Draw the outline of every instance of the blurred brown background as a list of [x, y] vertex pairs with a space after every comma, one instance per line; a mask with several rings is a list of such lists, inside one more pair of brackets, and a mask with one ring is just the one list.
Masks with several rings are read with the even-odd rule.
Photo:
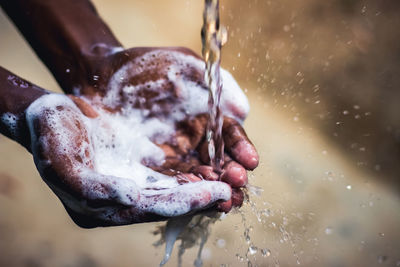
[[[250, 175], [250, 183], [264, 188], [261, 196], [250, 195], [250, 201], [241, 210], [246, 220], [237, 212], [216, 223], [203, 252], [204, 266], [245, 266], [249, 264], [261, 266], [400, 266], [400, 118], [399, 114], [400, 80], [400, 2], [395, 0], [380, 1], [342, 0], [269, 0], [221, 0], [222, 23], [228, 27], [229, 39], [223, 50], [222, 65], [234, 75], [249, 97], [251, 111], [245, 126], [261, 155], [261, 166]], [[162, 257], [162, 249], [151, 246], [158, 238], [151, 233], [159, 223], [90, 230], [78, 229], [68, 217], [61, 204], [41, 180], [28, 153], [4, 137], [0, 137], [0, 266], [157, 266]], [[186, 46], [199, 53], [203, 2], [178, 0], [159, 1], [155, 0], [108, 1], [95, 0], [98, 11], [125, 46]], [[0, 12], [0, 65], [45, 88], [60, 92], [59, 87], [4, 14]], [[184, 266], [192, 266], [197, 250], [192, 248], [184, 257]], [[176, 266], [176, 256], [166, 266]], [[254, 254], [247, 252], [250, 245], [256, 250]], [[245, 241], [246, 228], [251, 240]]]

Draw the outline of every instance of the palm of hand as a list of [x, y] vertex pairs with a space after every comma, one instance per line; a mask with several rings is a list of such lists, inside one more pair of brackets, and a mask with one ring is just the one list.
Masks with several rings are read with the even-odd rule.
[[[75, 222], [84, 227], [125, 224], [163, 219], [207, 208], [219, 201], [226, 201], [219, 207], [224, 210], [230, 209], [231, 205], [241, 205], [240, 194], [235, 188], [243, 186], [247, 181], [245, 168], [254, 169], [258, 162], [257, 154], [237, 121], [226, 117], [224, 124], [224, 132], [227, 149], [226, 162], [221, 177], [224, 182], [215, 181], [220, 177], [207, 164], [208, 158], [204, 136], [207, 119], [207, 91], [202, 83], [204, 63], [186, 50], [156, 49], [132, 49], [112, 56], [111, 65], [117, 70], [108, 70], [108, 75], [95, 76], [88, 90], [82, 90], [79, 96], [50, 95], [42, 97], [32, 104], [27, 113], [35, 162], [42, 176], [64, 204]], [[247, 111], [247, 102], [235, 83], [230, 80], [228, 94], [222, 104], [226, 114], [239, 120], [244, 119]]]

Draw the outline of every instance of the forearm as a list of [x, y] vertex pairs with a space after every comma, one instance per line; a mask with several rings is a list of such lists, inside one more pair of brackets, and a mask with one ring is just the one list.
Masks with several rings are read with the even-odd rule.
[[4, 10], [21, 32], [41, 59], [47, 66], [53, 74], [61, 86], [66, 92], [71, 93], [74, 87], [82, 85], [89, 76], [95, 74], [92, 73], [98, 58], [110, 53], [121, 45], [104, 22], [101, 20], [92, 4], [89, 0], [0, 0], [0, 4]]
[[48, 92], [24, 80], [1, 67], [0, 68], [0, 133], [14, 140], [22, 145], [30, 151], [30, 141], [29, 130], [28, 132], [25, 116], [25, 111], [31, 103], [41, 96], [48, 93]]

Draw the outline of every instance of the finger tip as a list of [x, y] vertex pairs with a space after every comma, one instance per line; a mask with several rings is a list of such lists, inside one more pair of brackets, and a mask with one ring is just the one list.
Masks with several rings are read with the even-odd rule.
[[219, 203], [218, 204], [217, 209], [222, 212], [228, 213], [231, 210], [232, 206], [232, 199], [230, 199], [230, 200]]
[[240, 189], [233, 189], [232, 192], [232, 206], [237, 207], [241, 207], [243, 203], [244, 199], [244, 194], [242, 190]]
[[233, 187], [242, 187], [247, 184], [248, 180], [246, 170], [239, 164], [233, 161], [226, 165], [225, 168], [224, 172], [221, 177], [222, 180], [227, 183]]
[[256, 168], [258, 166], [259, 162], [259, 156], [256, 150], [252, 144], [248, 142], [244, 141], [237, 143], [232, 150], [233, 154], [233, 155], [237, 161], [243, 165], [246, 169], [252, 170]]
[[253, 157], [248, 158], [245, 164], [246, 168], [249, 170], [253, 170], [258, 166], [259, 162], [259, 157], [256, 151], [254, 155], [253, 156]]

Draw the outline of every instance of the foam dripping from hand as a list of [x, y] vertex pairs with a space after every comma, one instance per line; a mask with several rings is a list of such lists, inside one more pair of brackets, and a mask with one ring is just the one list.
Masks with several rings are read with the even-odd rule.
[[174, 245], [178, 237], [191, 220], [193, 216], [181, 216], [183, 217], [178, 217], [170, 219], [167, 223], [165, 230], [165, 250], [164, 257], [160, 264], [160, 266], [162, 266], [166, 264], [170, 258]]
[[171, 258], [173, 246], [176, 241], [180, 241], [178, 249], [178, 266], [182, 266], [182, 257], [185, 251], [195, 246], [199, 246], [197, 256], [194, 262], [194, 266], [201, 267], [203, 264], [201, 257], [204, 246], [210, 234], [210, 226], [218, 220], [222, 219], [223, 214], [212, 211], [210, 212], [204, 212], [200, 214], [183, 216], [170, 219], [166, 225], [158, 227], [158, 229], [152, 233], [160, 236], [160, 239], [153, 245], [157, 247], [165, 244], [165, 250], [164, 257], [160, 264], [161, 267]]

